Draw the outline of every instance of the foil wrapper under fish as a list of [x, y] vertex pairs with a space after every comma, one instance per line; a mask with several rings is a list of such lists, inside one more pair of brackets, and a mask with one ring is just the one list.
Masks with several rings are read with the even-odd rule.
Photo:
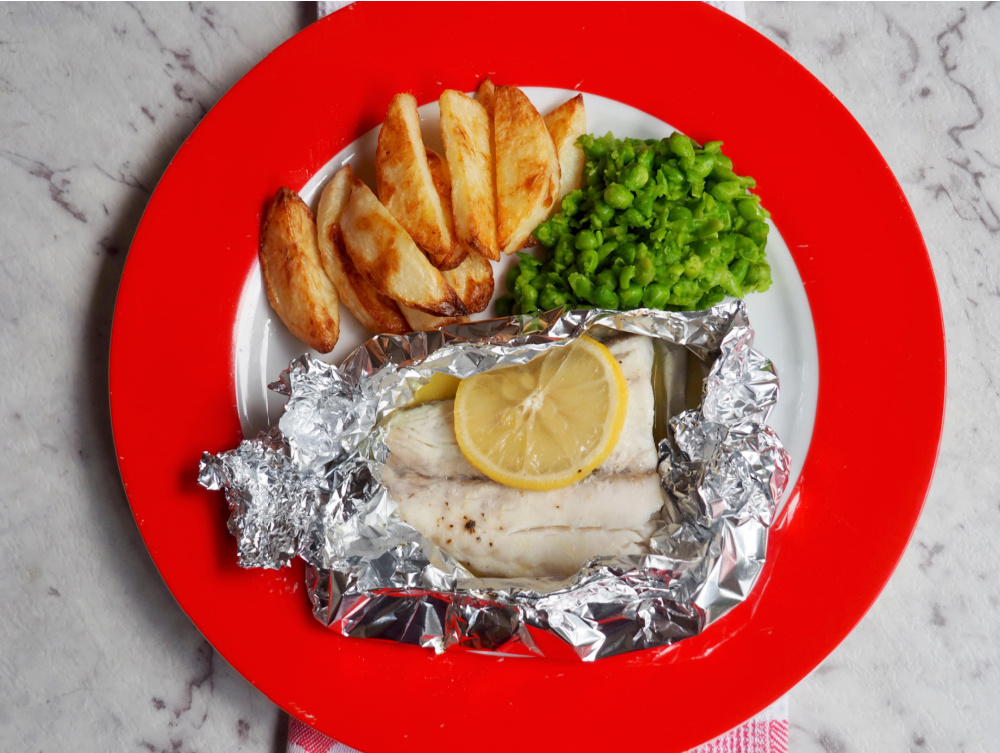
[[[304, 356], [294, 360], [273, 386], [289, 398], [278, 425], [228, 452], [203, 455], [198, 481], [208, 489], [224, 490], [231, 512], [229, 529], [236, 539], [240, 566], [279, 569], [298, 556], [306, 562], [307, 589], [316, 618], [346, 636], [388, 639], [442, 651], [454, 646], [501, 653], [541, 654], [537, 630], [559, 636], [583, 661], [665, 645], [699, 633], [748, 597], [765, 563], [768, 533], [788, 480], [790, 458], [766, 421], [779, 396], [774, 364], [753, 348], [753, 333], [742, 301], [731, 301], [702, 312], [617, 311], [561, 311], [449, 326], [439, 331], [374, 337], [337, 367]], [[600, 327], [646, 336], [687, 350], [701, 362], [711, 363], [698, 406], [671, 417], [668, 434], [657, 443], [664, 508], [645, 554], [594, 559], [571, 578], [480, 578], [403, 520], [380, 475], [388, 454], [384, 422], [438, 372], [464, 378], [494, 368], [522, 363]]]

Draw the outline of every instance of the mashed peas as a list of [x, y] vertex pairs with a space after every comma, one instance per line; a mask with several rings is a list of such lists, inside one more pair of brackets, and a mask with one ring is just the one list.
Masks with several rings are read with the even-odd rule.
[[725, 296], [741, 297], [770, 287], [771, 272], [765, 256], [769, 214], [749, 190], [755, 187], [754, 179], [737, 175], [717, 140], [701, 146], [677, 131], [664, 140], [615, 139], [610, 133], [602, 137], [583, 135], [577, 142], [586, 155], [582, 189], [565, 196], [560, 211], [536, 229], [534, 235], [545, 251], [541, 259], [525, 251], [507, 276], [507, 294], [498, 301], [498, 314], [531, 313], [564, 305], [573, 308], [701, 310], [722, 301]]

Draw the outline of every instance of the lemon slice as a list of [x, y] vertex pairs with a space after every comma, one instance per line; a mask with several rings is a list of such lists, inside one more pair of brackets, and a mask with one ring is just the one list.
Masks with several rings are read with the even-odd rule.
[[545, 490], [563, 487], [583, 479], [607, 458], [618, 440], [626, 415], [628, 388], [619, 364], [606, 347], [590, 337], [580, 337], [564, 347], [556, 348], [526, 364], [493, 370], [460, 381], [455, 399], [454, 422], [458, 445], [471, 464], [491, 479], [506, 485], [533, 490]]

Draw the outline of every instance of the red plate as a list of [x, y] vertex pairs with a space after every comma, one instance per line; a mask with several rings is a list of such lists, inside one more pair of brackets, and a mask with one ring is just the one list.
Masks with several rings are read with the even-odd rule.
[[[932, 270], [914, 217], [890, 170], [861, 128], [829, 92], [789, 56], [746, 26], [703, 4], [593, 5], [352, 5], [307, 29], [279, 48], [238, 83], [207, 116], [177, 154], [148, 205], [128, 258], [117, 304], [111, 351], [111, 408], [117, 454], [128, 499], [151, 555], [178, 602], [217, 650], [248, 679], [286, 710], [365, 753], [473, 744], [483, 752], [526, 746], [562, 750], [653, 745], [662, 752], [686, 750], [740, 723], [786, 692], [835, 648], [872, 604], [901, 556], [919, 514], [936, 459], [944, 402], [944, 332]], [[795, 510], [773, 533], [767, 567], [752, 597], [716, 626], [676, 646], [597, 661], [499, 658], [469, 653], [443, 654], [385, 642], [345, 639], [323, 628], [310, 614], [298, 566], [279, 574], [238, 569], [221, 496], [195, 484], [200, 453], [230, 449], [241, 439], [233, 381], [234, 323], [240, 293], [255, 259], [261, 207], [280, 185], [301, 186], [349, 142], [379, 123], [394, 92], [411, 91], [421, 103], [435, 100], [444, 87], [471, 90], [487, 73], [500, 82], [579, 89], [627, 103], [699, 138], [722, 134], [741, 171], [756, 177], [799, 270], [813, 314], [821, 381], [811, 448], [794, 490]], [[884, 327], [876, 308], [889, 299], [906, 314], [905, 328]], [[644, 46], [637, 45], [639, 28], [652, 30]]]

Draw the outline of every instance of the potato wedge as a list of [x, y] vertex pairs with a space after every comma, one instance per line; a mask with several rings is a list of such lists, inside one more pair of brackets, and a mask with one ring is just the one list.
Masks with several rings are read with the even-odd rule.
[[379, 292], [357, 269], [346, 250], [341, 229], [341, 216], [348, 202], [352, 189], [353, 172], [349, 164], [336, 173], [323, 190], [316, 213], [317, 237], [322, 265], [328, 276], [334, 283], [341, 301], [365, 329], [378, 333], [390, 333], [399, 334], [407, 332], [410, 328], [395, 301]]
[[361, 274], [380, 292], [401, 304], [439, 316], [460, 316], [467, 313], [461, 300], [404, 229], [363, 182], [353, 177], [350, 197], [341, 216], [341, 229], [348, 254]]
[[[451, 192], [451, 177], [449, 168], [443, 156], [428, 148], [426, 154], [434, 185], [439, 195], [441, 203], [451, 222], [452, 211]], [[436, 264], [434, 258], [429, 258], [440, 270], [447, 270], [456, 269], [462, 265], [470, 252], [459, 244], [456, 243], [456, 255], [459, 261], [455, 266], [446, 268]]]
[[583, 150], [576, 145], [576, 140], [586, 132], [586, 116], [583, 95], [579, 94], [573, 98], [565, 102], [544, 117], [544, 121], [554, 143], [558, 157], [561, 175], [559, 192], [556, 201], [557, 210], [564, 197], [582, 186], [582, 179], [585, 157]]
[[336, 288], [323, 269], [317, 244], [316, 225], [312, 212], [296, 192], [282, 186], [269, 204], [263, 218], [259, 246], [259, 258], [268, 298], [272, 307], [293, 335], [315, 350], [325, 354], [333, 349], [339, 337], [339, 300]]
[[400, 308], [409, 325], [410, 329], [414, 331], [428, 331], [452, 324], [469, 321], [469, 316], [449, 317], [439, 317], [431, 315], [419, 310], [401, 305]]
[[542, 117], [520, 89], [509, 86], [496, 87], [495, 98], [494, 131], [496, 166], [496, 191], [498, 242], [503, 253], [510, 254], [527, 245], [534, 229], [554, 211], [560, 186], [560, 168], [554, 143]]
[[492, 120], [494, 112], [495, 87], [491, 79], [487, 77], [480, 84], [475, 93], [475, 99], [482, 104], [491, 120]]
[[451, 176], [449, 167], [444, 157], [430, 148], [426, 148], [425, 153], [433, 184], [439, 196], [443, 208], [447, 214], [451, 214]]
[[478, 313], [484, 311], [491, 301], [494, 290], [494, 276], [492, 264], [485, 257], [471, 252], [459, 266], [451, 270], [443, 272], [444, 279], [450, 284], [464, 304], [469, 313]]
[[425, 250], [435, 266], [444, 269], [454, 268], [462, 261], [464, 253], [455, 240], [450, 217], [445, 212], [433, 183], [422, 138], [416, 100], [412, 95], [404, 93], [395, 95], [391, 102], [379, 133], [376, 155], [376, 180], [379, 199], [419, 246]]
[[468, 250], [476, 252], [491, 260], [499, 260], [500, 252], [497, 242], [497, 234], [493, 158], [490, 140], [490, 121], [482, 105], [464, 94], [455, 90], [445, 90], [440, 97], [441, 127], [446, 159], [451, 172], [451, 198], [455, 232], [458, 242]]

